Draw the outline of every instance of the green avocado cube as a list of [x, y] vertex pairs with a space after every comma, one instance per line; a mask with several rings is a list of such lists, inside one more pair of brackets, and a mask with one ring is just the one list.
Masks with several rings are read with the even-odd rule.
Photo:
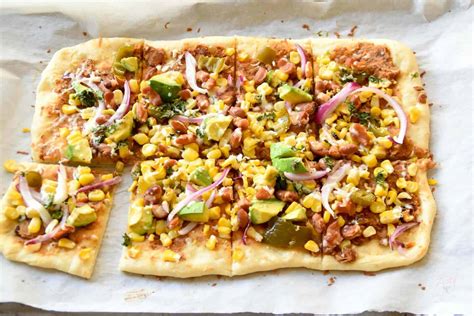
[[309, 102], [312, 101], [312, 96], [308, 93], [304, 91], [303, 90], [287, 84], [286, 84], [279, 88], [279, 97], [283, 100], [288, 102], [292, 104], [297, 104], [305, 102]]
[[181, 90], [182, 85], [177, 82], [177, 81], [173, 79], [172, 75], [167, 73], [163, 73], [152, 77], [149, 82], [150, 82], [150, 87], [156, 92], [160, 95], [161, 99], [165, 102], [171, 102], [178, 98], [178, 94]]
[[211, 184], [212, 183], [212, 179], [208, 171], [203, 167], [198, 167], [191, 173], [190, 177], [190, 181], [200, 186], [207, 186]]
[[272, 160], [278, 158], [284, 158], [291, 157], [295, 156], [295, 152], [292, 148], [292, 147], [283, 143], [279, 142], [280, 143], [272, 143], [270, 147], [270, 156]]
[[87, 204], [80, 207], [76, 207], [71, 213], [67, 219], [67, 224], [72, 226], [79, 227], [85, 226], [97, 220], [97, 215], [95, 209], [90, 206], [90, 205]]
[[269, 199], [265, 200], [254, 200], [251, 204], [249, 209], [249, 213], [250, 219], [253, 224], [261, 224], [267, 222], [272, 218], [278, 215], [278, 213], [282, 211], [285, 205], [285, 202], [275, 199]]
[[120, 64], [127, 70], [131, 72], [136, 72], [138, 69], [138, 61], [137, 57], [127, 57], [121, 59]]
[[143, 207], [143, 208], [140, 219], [137, 223], [134, 224], [129, 227], [132, 231], [136, 233], [136, 234], [143, 235], [147, 233], [151, 233], [154, 229], [153, 220], [153, 215], [151, 211], [151, 207]]
[[112, 141], [116, 143], [126, 139], [131, 136], [131, 134], [133, 127], [134, 122], [133, 117], [133, 113], [134, 112], [130, 111], [121, 119], [116, 123], [112, 125], [110, 129], [106, 131], [106, 136]]
[[291, 157], [287, 158], [277, 158], [272, 160], [272, 163], [275, 168], [281, 172], [299, 173], [303, 173], [307, 172], [307, 170], [303, 163], [303, 162], [302, 158], [296, 157]]
[[204, 203], [205, 202], [199, 201], [194, 201], [189, 204], [183, 208], [178, 212], [178, 216], [182, 219], [187, 221], [196, 222], [207, 222], [209, 219], [209, 213], [207, 208]]

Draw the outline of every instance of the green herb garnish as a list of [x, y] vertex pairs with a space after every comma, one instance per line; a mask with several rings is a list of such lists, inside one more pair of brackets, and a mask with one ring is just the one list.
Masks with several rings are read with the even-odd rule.
[[185, 111], [186, 103], [186, 102], [181, 100], [177, 100], [171, 103], [165, 103], [159, 106], [150, 106], [148, 110], [149, 114], [153, 117], [159, 120], [169, 119], [177, 115], [181, 114]]
[[69, 160], [71, 160], [74, 156], [74, 147], [72, 145], [68, 145], [65, 152], [65, 157]]
[[131, 240], [129, 236], [127, 235], [129, 234], [124, 233], [122, 237], [123, 237], [122, 245], [126, 247], [130, 246], [131, 244]]

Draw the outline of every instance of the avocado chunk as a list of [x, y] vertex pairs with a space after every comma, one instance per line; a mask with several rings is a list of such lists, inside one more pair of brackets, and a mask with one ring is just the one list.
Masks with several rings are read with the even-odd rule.
[[270, 147], [270, 156], [272, 160], [278, 158], [286, 158], [295, 156], [295, 152], [290, 146], [280, 142], [278, 143], [272, 143]]
[[154, 231], [153, 222], [153, 215], [151, 211], [151, 206], [147, 206], [145, 207], [137, 205], [132, 205], [129, 220], [129, 226], [130, 230], [140, 235], [143, 235], [150, 232]]
[[273, 166], [281, 172], [299, 173], [303, 173], [308, 171], [307, 170], [305, 166], [304, 166], [302, 158], [296, 157], [290, 157], [286, 158], [281, 158], [273, 159], [272, 162]]
[[209, 140], [219, 141], [223, 137], [226, 130], [232, 121], [232, 117], [228, 116], [220, 115], [216, 115], [218, 116], [209, 117], [205, 119], [203, 123], [205, 127], [204, 126], [204, 130], [206, 135]]
[[288, 102], [292, 104], [296, 104], [304, 102], [308, 102], [312, 101], [312, 96], [308, 93], [296, 87], [286, 84], [279, 88], [279, 97], [283, 100]]
[[312, 236], [312, 232], [310, 228], [303, 226], [296, 225], [282, 218], [278, 218], [271, 223], [265, 232], [263, 238], [263, 242], [274, 246], [287, 248], [296, 247], [302, 247]]
[[272, 218], [276, 216], [280, 212], [282, 211], [285, 205], [285, 202], [275, 199], [269, 199], [267, 200], [254, 200], [251, 204], [249, 211], [250, 219], [253, 224], [261, 224], [267, 222]]
[[179, 77], [182, 74], [176, 74], [172, 71], [165, 73], [156, 75], [151, 78], [149, 82], [152, 89], [158, 93], [164, 102], [171, 102], [178, 98], [178, 93], [181, 91], [182, 83]]
[[266, 46], [259, 50], [256, 56], [257, 60], [265, 64], [271, 64], [274, 59], [275, 61], [276, 55], [276, 51], [270, 47]]
[[73, 132], [67, 136], [67, 142], [68, 144], [65, 150], [64, 155], [69, 161], [90, 163], [92, 159], [92, 151], [88, 139], [82, 136], [81, 132]]
[[204, 203], [205, 202], [200, 201], [198, 202], [196, 201], [189, 204], [182, 209], [178, 212], [178, 215], [181, 219], [193, 222], [207, 222], [209, 219], [209, 213], [207, 208]]
[[296, 202], [292, 202], [289, 207], [285, 210], [285, 214], [280, 218], [287, 220], [292, 221], [302, 221], [307, 219], [306, 213], [306, 209], [303, 206]]
[[[120, 47], [117, 52], [115, 56], [115, 59], [112, 67], [113, 71], [114, 74], [119, 77], [123, 77], [125, 74], [127, 70], [132, 71], [125, 67], [130, 66], [134, 67], [133, 66], [133, 62], [128, 62], [122, 63], [122, 60], [127, 60], [127, 58], [132, 57], [134, 52], [134, 50], [133, 46], [129, 45], [125, 45], [121, 47]], [[138, 59], [137, 61], [137, 69], [138, 67]]]
[[211, 184], [212, 183], [212, 179], [210, 176], [209, 172], [203, 167], [198, 167], [191, 173], [190, 177], [190, 181], [196, 184], [197, 185], [203, 186], [207, 186]]
[[131, 134], [133, 127], [134, 122], [133, 119], [133, 112], [129, 111], [123, 118], [113, 125], [112, 125], [110, 129], [106, 131], [106, 136], [112, 141], [116, 143], [123, 140], [127, 139]]
[[198, 68], [207, 70], [209, 72], [218, 74], [219, 73], [223, 70], [225, 69], [225, 58], [220, 57], [208, 56], [201, 55], [198, 59]]
[[85, 226], [97, 220], [97, 215], [95, 209], [90, 206], [90, 205], [87, 204], [80, 207], [76, 207], [71, 213], [67, 219], [67, 224], [72, 226], [79, 227]]
[[136, 57], [125, 57], [127, 58], [122, 58], [120, 62], [123, 67], [127, 70], [131, 72], [136, 72], [138, 69], [138, 58]]

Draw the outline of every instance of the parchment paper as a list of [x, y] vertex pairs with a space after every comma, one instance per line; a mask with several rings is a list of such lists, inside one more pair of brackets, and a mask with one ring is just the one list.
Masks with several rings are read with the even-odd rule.
[[[252, 35], [303, 38], [326, 32], [333, 37], [335, 31], [344, 36], [357, 24], [356, 37], [396, 39], [403, 42], [416, 51], [419, 64], [426, 72], [424, 79], [432, 108], [432, 150], [440, 168], [431, 174], [439, 181], [435, 194], [439, 210], [433, 231], [430, 251], [424, 260], [410, 267], [382, 272], [369, 276], [359, 273], [323, 273], [298, 269], [256, 274], [232, 279], [211, 277], [183, 280], [128, 275], [118, 271], [121, 237], [126, 225], [128, 178], [120, 187], [93, 278], [88, 281], [64, 274], [30, 267], [0, 258], [0, 301], [22, 303], [45, 309], [62, 311], [159, 312], [258, 312], [355, 313], [367, 310], [425, 313], [472, 313], [473, 200], [472, 161], [473, 154], [472, 85], [473, 76], [472, 33], [473, 10], [469, 1], [367, 1], [302, 2], [192, 3], [188, 1], [152, 2], [77, 3], [70, 1], [28, 3], [3, 1], [1, 6], [0, 95], [1, 162], [7, 159], [30, 160], [29, 156], [20, 154], [16, 151], [29, 151], [30, 135], [20, 130], [31, 125], [35, 92], [40, 74], [55, 51], [95, 37], [124, 36], [152, 39], [173, 39], [210, 35]], [[12, 176], [1, 170], [0, 193], [4, 193]], [[328, 286], [329, 277], [336, 277], [334, 285]]]

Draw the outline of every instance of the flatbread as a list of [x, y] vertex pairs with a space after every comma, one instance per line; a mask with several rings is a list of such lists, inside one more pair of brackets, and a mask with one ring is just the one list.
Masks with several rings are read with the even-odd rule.
[[[99, 38], [71, 47], [64, 48], [56, 52], [46, 68], [43, 72], [36, 93], [35, 112], [31, 129], [32, 141], [32, 155], [34, 161], [42, 162], [55, 163], [65, 159], [65, 153], [66, 142], [65, 138], [60, 136], [59, 131], [59, 127], [73, 127], [77, 122], [82, 120], [80, 115], [74, 115], [70, 117], [62, 118], [67, 122], [62, 122], [58, 121], [61, 111], [61, 106], [69, 101], [54, 90], [58, 88], [57, 82], [62, 78], [65, 73], [70, 72], [74, 73], [86, 60], [93, 60], [96, 68], [106, 71], [110, 71], [114, 59], [114, 55], [121, 46], [128, 45], [142, 45], [143, 41], [139, 39], [117, 38]], [[105, 164], [111, 164], [111, 157], [102, 156], [102, 158], [93, 157], [92, 163]]]
[[[14, 188], [13, 181], [0, 203], [0, 252], [8, 259], [14, 261], [22, 262], [32, 266], [58, 270], [84, 278], [89, 279], [92, 275], [109, 216], [112, 205], [112, 197], [104, 199], [101, 209], [97, 211], [97, 220], [93, 223], [89, 225], [78, 229], [73, 233], [70, 234], [68, 238], [76, 242], [76, 246], [72, 249], [61, 248], [57, 246], [57, 242], [50, 242], [43, 244], [38, 251], [36, 245], [24, 246], [25, 240], [16, 235], [15, 230], [18, 222], [8, 219], [5, 215], [6, 208], [9, 204], [8, 195]], [[21, 171], [38, 171], [43, 170], [47, 172], [57, 172], [58, 165], [48, 165], [33, 163], [23, 163], [19, 166]], [[89, 249], [87, 259], [82, 259], [80, 254], [82, 249]], [[68, 174], [68, 179], [71, 179], [74, 168], [70, 167], [66, 167]]]

